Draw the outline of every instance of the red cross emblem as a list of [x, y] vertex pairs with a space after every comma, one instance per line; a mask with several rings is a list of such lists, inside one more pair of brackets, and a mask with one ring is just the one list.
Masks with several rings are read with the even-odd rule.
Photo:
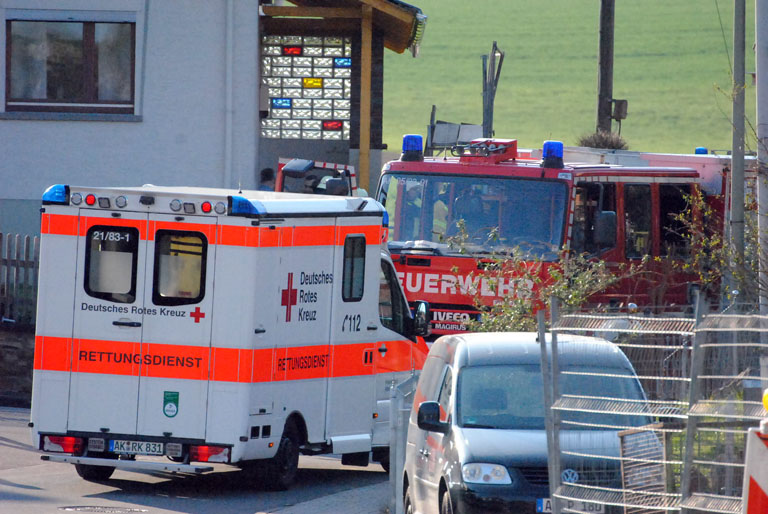
[[190, 317], [194, 318], [195, 322], [195, 323], [199, 323], [202, 318], [205, 318], [205, 313], [201, 311], [199, 306], [197, 306], [194, 311], [190, 312]]
[[286, 317], [285, 321], [290, 323], [291, 319], [291, 307], [297, 304], [297, 289], [293, 288], [293, 273], [289, 273], [288, 276], [287, 288], [282, 290], [282, 296], [281, 305], [286, 307]]

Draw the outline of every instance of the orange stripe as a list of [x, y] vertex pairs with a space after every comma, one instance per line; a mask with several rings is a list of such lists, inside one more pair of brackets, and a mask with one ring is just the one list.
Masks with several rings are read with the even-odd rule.
[[375, 245], [377, 246], [381, 244], [381, 231], [383, 227], [376, 225], [367, 225], [365, 226], [338, 226], [336, 242], [336, 246], [343, 246], [345, 242], [346, 237], [350, 235], [365, 235], [367, 245]]
[[150, 222], [149, 239], [152, 241], [157, 230], [195, 231], [205, 234], [210, 244], [215, 244], [216, 240], [215, 238], [216, 228], [216, 224], [205, 224], [182, 222], [158, 221], [152, 220]]
[[90, 228], [94, 226], [107, 226], [130, 227], [136, 228], [139, 232], [139, 236], [141, 240], [145, 240], [147, 237], [147, 228], [146, 220], [142, 219], [107, 218], [103, 217], [97, 217], [81, 216], [81, 220], [79, 234], [81, 236], [85, 236]]
[[77, 235], [78, 216], [54, 214], [43, 213], [41, 219], [41, 234], [69, 235], [72, 236]]
[[298, 226], [295, 228], [293, 246], [329, 246], [334, 244], [334, 238], [335, 226]]
[[35, 336], [34, 369], [39, 370], [62, 371], [69, 371], [70, 367], [71, 342], [70, 338], [57, 337]]
[[210, 363], [210, 380], [249, 383], [290, 380], [301, 380], [331, 377], [363, 376], [373, 374], [374, 362], [378, 362], [380, 372], [411, 370], [410, 357], [406, 352], [410, 341], [388, 341], [386, 358], [379, 357], [375, 342], [331, 346], [323, 345], [283, 348], [274, 352], [270, 349], [211, 348], [200, 346], [114, 341], [36, 336], [34, 368], [38, 370], [63, 371], [119, 375], [198, 380], [208, 380]]

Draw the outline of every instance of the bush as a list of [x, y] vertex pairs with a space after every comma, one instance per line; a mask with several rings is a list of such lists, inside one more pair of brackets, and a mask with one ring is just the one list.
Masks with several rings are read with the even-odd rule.
[[618, 133], [599, 131], [594, 133], [583, 135], [578, 138], [578, 145], [585, 147], [607, 149], [612, 149], [625, 150], [629, 149], [627, 142]]

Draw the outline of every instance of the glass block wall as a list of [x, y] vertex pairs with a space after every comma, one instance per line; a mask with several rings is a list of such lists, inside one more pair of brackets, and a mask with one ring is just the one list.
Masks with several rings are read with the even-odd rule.
[[351, 38], [345, 37], [271, 36], [262, 37], [261, 54], [261, 73], [262, 87], [267, 89], [269, 98], [268, 115], [261, 120], [261, 135], [266, 138], [283, 139], [350, 140], [350, 113], [352, 58]]

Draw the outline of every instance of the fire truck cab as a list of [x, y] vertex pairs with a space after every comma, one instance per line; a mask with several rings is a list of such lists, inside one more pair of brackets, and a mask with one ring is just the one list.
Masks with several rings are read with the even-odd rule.
[[72, 463], [84, 479], [108, 479], [115, 468], [201, 473], [212, 469], [208, 463], [264, 462], [270, 487], [287, 488], [296, 474], [299, 453], [337, 453], [348, 463], [367, 464], [369, 457], [388, 465], [390, 387], [420, 370], [428, 350], [421, 336], [426, 334], [428, 309], [423, 303], [412, 317], [388, 254], [382, 247], [388, 217], [382, 206], [370, 199], [173, 187], [99, 188], [56, 185], [43, 194], [41, 252], [31, 422], [34, 443], [47, 460]]
[[[430, 302], [434, 336], [467, 331], [466, 323], [477, 316], [473, 298], [476, 291], [488, 305], [513, 291], [514, 284], [501, 280], [493, 287], [477, 275], [477, 259], [493, 254], [502, 255], [514, 249], [545, 263], [556, 260], [562, 249], [585, 253], [615, 265], [639, 262], [644, 256], [682, 258], [689, 251], [682, 223], [675, 217], [687, 209], [686, 197], [699, 187], [700, 173], [690, 168], [662, 167], [637, 167], [601, 164], [565, 164], [562, 142], [545, 142], [542, 159], [520, 158], [516, 140], [481, 139], [453, 150], [451, 157], [423, 157], [420, 136], [405, 135], [401, 159], [385, 164], [377, 189], [377, 198], [386, 208], [390, 216], [389, 247], [400, 279], [409, 298], [422, 298]], [[627, 280], [595, 300], [607, 302], [635, 303], [639, 306], [688, 303], [688, 278], [663, 268], [663, 263], [650, 263], [642, 276]], [[460, 234], [467, 239], [462, 247], [451, 243], [451, 238]]]

